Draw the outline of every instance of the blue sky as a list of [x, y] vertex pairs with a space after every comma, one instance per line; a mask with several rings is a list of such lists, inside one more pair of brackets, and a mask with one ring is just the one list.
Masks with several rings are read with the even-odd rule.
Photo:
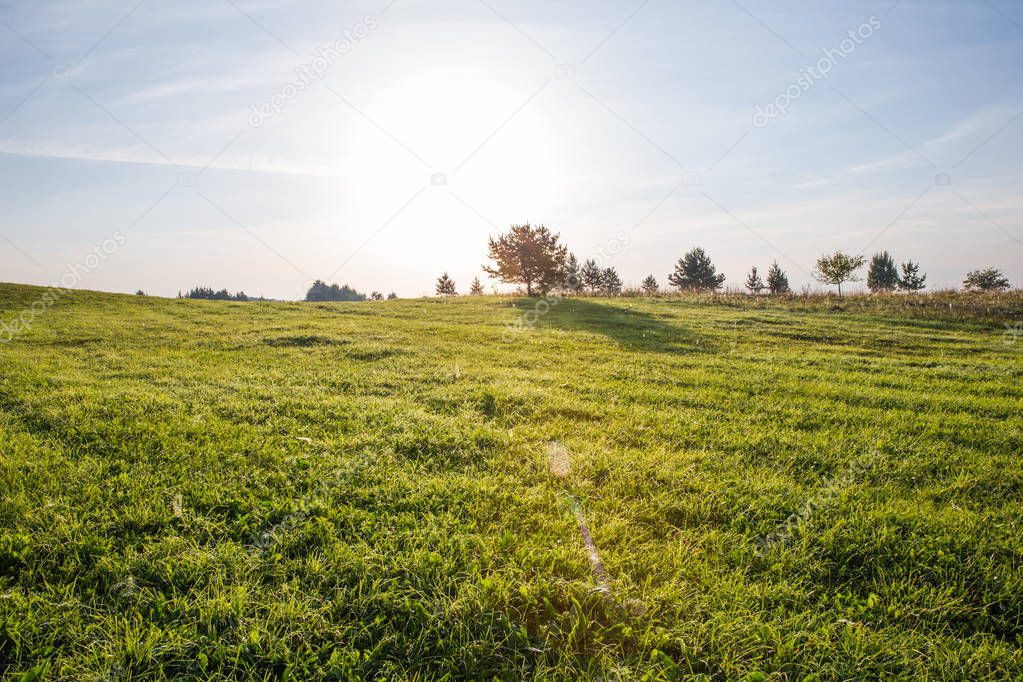
[[[485, 260], [486, 237], [513, 222], [541, 222], [560, 232], [580, 258], [598, 254], [632, 285], [651, 272], [663, 283], [675, 260], [694, 245], [703, 245], [736, 288], [751, 266], [778, 260], [796, 286], [813, 285], [808, 274], [820, 253], [837, 249], [867, 254], [886, 248], [899, 260], [918, 260], [934, 286], [956, 286], [968, 269], [999, 266], [1016, 285], [1023, 280], [1023, 68], [1023, 7], [1007, 0], [903, 0], [899, 2], [625, 1], [397, 0], [292, 3], [275, 0], [65, 0], [43, 3], [0, 2], [0, 280], [48, 284], [118, 231], [125, 243], [80, 279], [79, 287], [169, 295], [198, 284], [295, 299], [315, 277], [408, 296], [431, 293], [434, 278], [447, 269], [464, 290]], [[785, 115], [753, 117], [793, 87]], [[828, 51], [832, 54], [828, 77], [805, 75]]]

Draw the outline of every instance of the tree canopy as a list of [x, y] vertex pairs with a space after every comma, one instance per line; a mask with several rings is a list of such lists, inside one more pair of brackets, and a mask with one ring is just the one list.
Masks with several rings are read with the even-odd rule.
[[560, 243], [560, 236], [542, 225], [534, 226], [528, 223], [521, 225], [512, 225], [507, 233], [488, 239], [488, 257], [494, 261], [494, 267], [483, 265], [483, 271], [505, 283], [525, 284], [527, 295], [532, 296], [535, 290], [544, 295], [563, 282], [568, 248]]
[[963, 283], [967, 290], [992, 291], [999, 291], [1009, 289], [1011, 285], [1009, 281], [1000, 270], [993, 268], [986, 268], [968, 273]]
[[755, 296], [759, 295], [767, 286], [759, 274], [757, 266], [753, 266], [745, 282], [745, 287]]
[[883, 292], [895, 290], [899, 284], [899, 274], [893, 258], [888, 252], [884, 251], [876, 254], [872, 257], [868, 271], [867, 280], [867, 286], [873, 292]]
[[714, 291], [722, 287], [726, 277], [723, 273], [718, 273], [710, 258], [702, 248], [696, 247], [688, 252], [678, 262], [673, 273], [669, 275], [668, 280], [670, 284], [682, 290], [699, 291], [709, 290]]
[[772, 295], [781, 295], [789, 293], [790, 287], [786, 273], [780, 267], [776, 260], [769, 268], [766, 282], [768, 289]]
[[367, 300], [367, 296], [357, 291], [347, 284], [340, 286], [336, 284], [328, 285], [321, 280], [316, 280], [308, 291], [305, 300], [308, 302], [336, 302], [363, 301]]
[[442, 276], [438, 278], [435, 288], [436, 294], [442, 296], [457, 296], [456, 286], [454, 281], [446, 271]]
[[837, 251], [832, 254], [821, 256], [818, 260], [813, 274], [814, 278], [824, 284], [837, 285], [839, 296], [842, 295], [841, 283], [860, 281], [855, 274], [856, 270], [862, 267], [865, 261], [863, 256], [854, 256]]
[[926, 287], [926, 274], [921, 275], [919, 271], [919, 264], [908, 261], [900, 265], [901, 271], [898, 283], [898, 289], [901, 291], [920, 291]]

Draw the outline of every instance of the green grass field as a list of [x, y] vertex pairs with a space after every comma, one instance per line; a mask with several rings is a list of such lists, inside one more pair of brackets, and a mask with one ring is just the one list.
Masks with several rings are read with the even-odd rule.
[[[490, 297], [346, 304], [212, 303], [77, 292], [59, 302], [0, 351], [0, 666], [10, 680], [247, 679], [633, 679], [788, 680], [891, 679], [1000, 680], [1023, 676], [1023, 337], [1010, 344], [1004, 324], [1023, 320], [1022, 296], [813, 299], [568, 299], [509, 343], [505, 329], [535, 303], [524, 299]], [[0, 284], [0, 320], [11, 319], [38, 299], [43, 289]], [[571, 501], [578, 501], [606, 569], [611, 591], [599, 591]], [[567, 476], [552, 475], [547, 452], [554, 440], [570, 452]]]

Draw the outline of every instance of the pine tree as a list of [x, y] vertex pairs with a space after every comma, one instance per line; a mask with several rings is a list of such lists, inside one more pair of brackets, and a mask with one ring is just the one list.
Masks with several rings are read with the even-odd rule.
[[750, 291], [752, 295], [756, 296], [767, 287], [759, 274], [756, 266], [753, 266], [745, 282], [746, 288]]
[[997, 291], [1009, 289], [1011, 285], [1008, 279], [997, 268], [986, 268], [986, 269], [969, 272], [963, 282], [966, 290], [993, 291]]
[[569, 253], [566, 259], [563, 275], [563, 281], [561, 289], [567, 292], [577, 292], [583, 287], [579, 263], [574, 253]]
[[659, 286], [655, 277], [652, 273], [644, 279], [642, 283], [642, 290], [649, 296], [653, 296], [658, 292]]
[[559, 285], [563, 274], [567, 257], [567, 248], [560, 243], [560, 236], [542, 225], [534, 226], [527, 224], [511, 226], [507, 233], [488, 240], [488, 255], [495, 263], [495, 267], [483, 266], [484, 272], [504, 282], [524, 284], [528, 295], [532, 297], [535, 287], [541, 295], [546, 295], [550, 290]]
[[456, 296], [457, 294], [455, 283], [449, 276], [446, 271], [436, 282], [436, 294], [440, 296]]
[[770, 267], [767, 274], [767, 287], [772, 295], [781, 295], [789, 293], [790, 289], [789, 282], [786, 274], [775, 260]]
[[715, 291], [721, 288], [726, 278], [725, 274], [718, 274], [710, 258], [702, 248], [696, 247], [679, 260], [674, 271], [668, 278], [669, 283], [681, 290], [700, 291], [706, 290]]
[[897, 288], [899, 283], [899, 274], [893, 259], [888, 252], [884, 251], [873, 256], [868, 270], [867, 285], [871, 292], [884, 292], [891, 291]]
[[901, 264], [901, 275], [897, 284], [899, 291], [908, 291], [913, 292], [923, 290], [926, 286], [926, 274], [923, 275], [919, 274], [919, 264], [910, 261]]
[[598, 293], [601, 289], [603, 284], [602, 279], [603, 274], [601, 270], [594, 259], [588, 259], [583, 265], [580, 272], [580, 276], [583, 284], [590, 293]]
[[609, 267], [602, 272], [601, 280], [604, 292], [609, 297], [617, 296], [621, 293], [623, 284], [615, 268]]
[[475, 277], [471, 285], [470, 294], [474, 296], [478, 296], [483, 295], [484, 291], [483, 286], [478, 277]]

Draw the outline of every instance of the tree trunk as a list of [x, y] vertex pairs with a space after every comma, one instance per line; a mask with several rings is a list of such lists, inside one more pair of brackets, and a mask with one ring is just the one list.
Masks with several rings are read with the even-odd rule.
[[527, 287], [527, 296], [532, 297], [533, 293], [532, 292], [532, 285], [531, 281], [526, 281]]

